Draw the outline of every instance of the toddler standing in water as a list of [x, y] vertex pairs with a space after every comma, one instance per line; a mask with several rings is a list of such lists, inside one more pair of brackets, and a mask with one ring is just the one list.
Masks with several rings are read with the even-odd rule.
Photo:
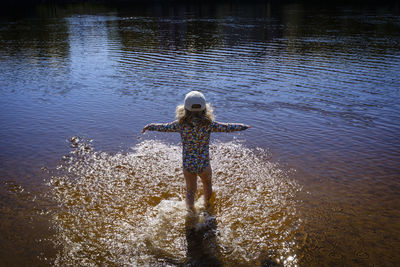
[[212, 173], [209, 156], [209, 144], [211, 132], [229, 132], [245, 130], [251, 127], [247, 125], [232, 123], [223, 123], [215, 122], [212, 107], [207, 103], [203, 94], [197, 91], [192, 91], [185, 96], [184, 105], [177, 106], [176, 111], [176, 121], [161, 124], [157, 123], [153, 123], [146, 125], [143, 129], [143, 134], [147, 130], [165, 132], [180, 132], [183, 148], [183, 171], [186, 183], [186, 207], [193, 210], [194, 206], [194, 198], [197, 188], [197, 176], [200, 176], [203, 186], [205, 203], [207, 204], [211, 197], [212, 193]]

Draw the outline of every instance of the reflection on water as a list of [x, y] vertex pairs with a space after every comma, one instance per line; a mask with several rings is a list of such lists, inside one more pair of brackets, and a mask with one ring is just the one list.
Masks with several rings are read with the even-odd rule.
[[[36, 5], [29, 13], [5, 14], [0, 20], [0, 216], [0, 245], [0, 262], [8, 265], [47, 264], [57, 255], [56, 263], [149, 263], [182, 265], [208, 260], [214, 264], [274, 264], [314, 266], [329, 265], [398, 265], [399, 232], [400, 114], [398, 74], [400, 70], [399, 5], [324, 5], [260, 3], [256, 4], [219, 3], [211, 4], [113, 6], [86, 4], [64, 5]], [[178, 135], [147, 134], [146, 139], [162, 139], [163, 143], [139, 139], [140, 129], [149, 122], [172, 121], [175, 107], [189, 90], [202, 90], [214, 107], [218, 120], [243, 122], [253, 126], [251, 130], [235, 135], [215, 134], [213, 167], [217, 170], [215, 210], [207, 211], [200, 207], [192, 223], [203, 226], [192, 232], [182, 206], [183, 184], [179, 158]], [[61, 157], [69, 152], [64, 140], [76, 135], [93, 139], [97, 152], [87, 143], [77, 143], [76, 153], [64, 162], [46, 190], [43, 183], [58, 165]], [[232, 135], [244, 141], [246, 145], [231, 141]], [[47, 189], [54, 195], [53, 203], [46, 198]], [[271, 162], [278, 162], [282, 172]], [[146, 154], [145, 149], [153, 151], [154, 155]]]
[[301, 223], [296, 212], [295, 196], [300, 187], [291, 180], [275, 165], [265, 160], [265, 152], [261, 150], [252, 151], [238, 143], [216, 143], [210, 148], [213, 154], [215, 198], [212, 209], [205, 210], [199, 193], [196, 203], [196, 212], [192, 214], [186, 211], [184, 200], [184, 182], [181, 169], [181, 148], [154, 141], [145, 141], [134, 147], [134, 152], [111, 154], [94, 151], [90, 144], [74, 138], [73, 143], [75, 148], [59, 168], [60, 174], [52, 178], [49, 184], [55, 201], [58, 203], [53, 219], [57, 230], [57, 241], [62, 248], [56, 259], [56, 265], [95, 264], [125, 265], [130, 263], [136, 266], [152, 264], [193, 264], [198, 267], [207, 264], [235, 266], [239, 265], [254, 266], [271, 260], [292, 265], [297, 263], [296, 249], [298, 249], [297, 238], [303, 236], [298, 230]]

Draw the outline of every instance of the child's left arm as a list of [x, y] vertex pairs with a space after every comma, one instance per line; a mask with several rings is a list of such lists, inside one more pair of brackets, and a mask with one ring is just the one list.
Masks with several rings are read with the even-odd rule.
[[177, 120], [173, 122], [167, 123], [152, 123], [147, 125], [143, 128], [142, 133], [144, 133], [148, 130], [151, 131], [170, 132], [176, 132], [180, 131], [180, 126]]
[[245, 129], [251, 128], [251, 126], [243, 124], [237, 123], [228, 123], [212, 122], [211, 126], [213, 132], [229, 132], [247, 130]]

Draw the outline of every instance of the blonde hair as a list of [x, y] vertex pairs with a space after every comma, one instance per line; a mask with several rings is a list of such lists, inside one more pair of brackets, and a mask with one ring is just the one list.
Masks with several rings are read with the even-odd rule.
[[213, 109], [209, 103], [208, 104], [207, 102], [206, 107], [203, 111], [190, 111], [184, 108], [184, 105], [178, 105], [176, 108], [176, 117], [180, 124], [182, 125], [191, 123], [195, 118], [201, 120], [201, 124], [205, 125], [209, 125], [214, 119]]

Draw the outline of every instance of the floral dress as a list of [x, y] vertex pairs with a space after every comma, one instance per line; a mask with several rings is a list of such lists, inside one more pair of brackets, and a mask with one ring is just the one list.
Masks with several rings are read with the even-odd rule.
[[213, 122], [208, 125], [202, 125], [197, 121], [195, 120], [188, 124], [181, 125], [177, 120], [169, 123], [154, 123], [146, 125], [147, 130], [165, 132], [180, 132], [183, 148], [182, 153], [183, 163], [183, 167], [186, 171], [197, 174], [202, 172], [210, 165], [209, 154], [209, 144], [211, 132], [229, 132], [246, 130], [250, 127], [244, 124], [230, 123], [225, 123]]

